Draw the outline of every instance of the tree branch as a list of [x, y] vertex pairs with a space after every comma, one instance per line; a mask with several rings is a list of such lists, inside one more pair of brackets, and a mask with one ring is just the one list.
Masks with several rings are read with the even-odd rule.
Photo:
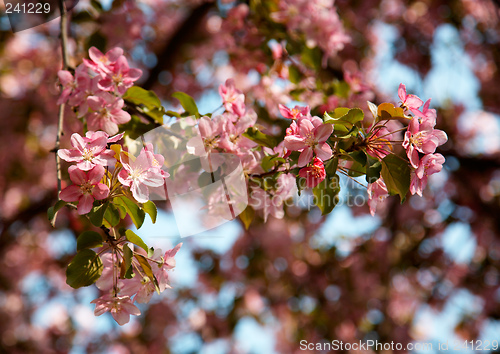
[[[67, 11], [64, 4], [64, 0], [59, 0], [59, 6], [61, 17], [60, 23], [62, 59], [63, 65], [63, 70], [67, 69], [69, 65], [69, 57], [67, 49], [68, 33]], [[64, 112], [65, 108], [65, 104], [63, 103], [59, 106], [57, 136], [55, 146], [56, 168], [57, 174], [58, 196], [62, 188], [61, 187], [62, 174], [61, 171], [61, 160], [58, 154], [58, 151], [60, 147], [60, 139], [63, 134]]]

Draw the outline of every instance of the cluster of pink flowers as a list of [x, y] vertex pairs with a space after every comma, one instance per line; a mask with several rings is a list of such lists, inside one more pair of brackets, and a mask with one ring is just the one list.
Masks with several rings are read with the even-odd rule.
[[[445, 160], [443, 155], [435, 152], [437, 147], [446, 143], [448, 139], [446, 134], [443, 130], [434, 129], [437, 117], [436, 110], [429, 108], [431, 99], [425, 102], [415, 95], [407, 94], [405, 84], [400, 84], [398, 94], [401, 101], [401, 107], [405, 112], [414, 114], [410, 118], [410, 122], [405, 133], [402, 145], [406, 152], [412, 169], [411, 173], [410, 192], [412, 195], [417, 194], [421, 196], [430, 175], [434, 174], [441, 171]], [[381, 178], [369, 185], [368, 188], [370, 212], [374, 215], [377, 204], [384, 200], [388, 195], [387, 187]]]
[[[298, 166], [303, 168], [299, 172], [299, 176], [305, 178], [307, 187], [313, 188], [323, 180], [326, 176], [323, 162], [332, 157], [332, 150], [327, 141], [333, 131], [333, 125], [329, 124], [323, 124], [323, 120], [316, 116], [311, 116], [309, 107], [302, 107], [296, 106], [293, 110], [281, 105], [279, 107], [281, 113], [284, 117], [292, 120], [290, 127], [286, 130], [285, 147], [291, 151], [300, 151], [300, 155], [298, 161]], [[303, 167], [309, 164], [311, 164], [307, 167]]]
[[83, 215], [89, 213], [95, 199], [100, 200], [107, 198], [110, 192], [109, 186], [100, 182], [103, 178], [106, 172], [104, 167], [112, 165], [115, 160], [113, 151], [106, 148], [109, 143], [119, 141], [124, 134], [121, 134], [110, 138], [107, 133], [101, 131], [97, 132], [90, 131], [83, 137], [76, 133], [71, 136], [72, 149], [61, 149], [57, 152], [60, 158], [68, 162], [76, 162], [76, 165], [70, 166], [69, 170], [69, 175], [71, 180], [74, 184], [67, 187], [62, 190], [59, 196], [61, 200], [68, 202], [74, 202], [78, 201], [78, 214]]
[[[148, 303], [156, 289], [154, 281], [144, 274], [138, 271], [139, 265], [134, 268], [132, 279], [118, 279], [118, 275], [121, 271], [117, 267], [117, 253], [106, 253], [101, 257], [104, 268], [101, 276], [95, 285], [106, 294], [92, 301], [96, 305], [94, 313], [97, 317], [106, 312], [110, 312], [114, 319], [119, 325], [123, 325], [129, 322], [131, 315], [140, 315], [140, 311], [133, 303]], [[175, 256], [182, 245], [182, 242], [172, 249], [168, 250], [163, 254], [162, 249], [156, 249], [151, 257], [143, 254], [139, 256], [147, 260], [157, 281], [158, 292], [162, 292], [166, 289], [171, 288], [168, 282], [168, 272], [172, 270], [176, 266]], [[137, 262], [134, 258], [131, 262]]]
[[110, 178], [105, 178], [106, 184], [101, 183], [106, 173], [106, 168], [121, 168], [116, 177], [123, 187], [129, 187], [134, 198], [139, 202], [144, 203], [148, 201], [149, 193], [148, 187], [159, 187], [164, 185], [164, 179], [170, 175], [161, 169], [165, 158], [159, 154], [154, 154], [152, 145], [148, 144], [142, 150], [137, 158], [130, 157], [129, 153], [120, 153], [120, 164], [115, 166], [116, 159], [114, 158], [115, 152], [107, 148], [109, 144], [118, 142], [123, 137], [123, 133], [112, 137], [102, 131], [88, 131], [84, 137], [75, 132], [71, 138], [72, 149], [60, 149], [58, 153], [59, 157], [68, 162], [76, 163], [76, 165], [70, 166], [69, 171], [70, 179], [74, 184], [63, 189], [60, 194], [60, 199], [67, 202], [78, 202], [78, 214], [83, 215], [89, 213], [95, 199], [100, 200], [107, 198], [110, 194], [110, 190], [117, 190], [117, 181]]
[[[402, 83], [399, 88], [399, 96], [402, 101], [402, 106], [411, 111], [415, 115], [411, 119], [410, 123], [404, 137], [403, 147], [405, 148], [411, 165], [413, 169], [410, 189], [410, 193], [422, 196], [422, 192], [427, 183], [428, 176], [440, 171], [445, 160], [443, 156], [435, 153], [437, 147], [446, 143], [448, 139], [446, 134], [443, 130], [434, 129], [437, 117], [436, 110], [429, 108], [431, 99], [427, 100], [424, 105], [422, 100], [416, 96], [412, 95], [407, 95], [405, 86]], [[425, 155], [420, 159], [420, 154]]]
[[[277, 22], [286, 24], [288, 31], [292, 34], [303, 33], [308, 40], [308, 47], [318, 46], [324, 51], [323, 64], [325, 65], [328, 58], [344, 48], [345, 44], [350, 42], [350, 37], [346, 34], [334, 4], [334, 0], [280, 0], [279, 5], [280, 10], [271, 14], [271, 18]], [[312, 16], [304, 17], [305, 12]]]
[[268, 216], [271, 215], [279, 219], [284, 218], [284, 212], [283, 207], [286, 200], [292, 197], [296, 194], [296, 182], [295, 177], [291, 174], [281, 174], [277, 179], [275, 189], [266, 190], [257, 186], [252, 186], [252, 193], [250, 194], [249, 205], [256, 210], [262, 210], [264, 214], [264, 221], [267, 221]]
[[225, 152], [235, 154], [244, 160], [245, 155], [249, 154], [249, 149], [255, 147], [257, 144], [242, 135], [248, 128], [254, 126], [257, 120], [257, 114], [252, 110], [246, 109], [245, 102], [245, 98], [242, 92], [236, 89], [232, 79], [228, 79], [225, 84], [220, 85], [219, 92], [223, 100], [223, 104], [226, 110], [223, 114], [213, 116], [212, 118], [205, 116], [199, 120], [198, 125], [203, 144], [201, 145], [199, 139], [195, 138], [191, 139], [187, 145], [188, 152], [192, 153], [199, 156], [212, 152]]
[[57, 104], [67, 103], [76, 109], [78, 117], [86, 117], [88, 129], [93, 130], [102, 130], [111, 135], [118, 134], [118, 125], [126, 123], [131, 119], [130, 114], [123, 110], [124, 102], [122, 96], [142, 74], [141, 70], [134, 68], [130, 68], [121, 48], [113, 48], [105, 54], [101, 53], [97, 48], [93, 47], [89, 50], [90, 60], [86, 59], [75, 70], [74, 76], [70, 71], [64, 70], [59, 71], [58, 76], [63, 89]]
[[161, 168], [164, 162], [164, 157], [160, 154], [154, 154], [152, 144], [147, 144], [141, 151], [138, 157], [132, 160], [129, 155], [121, 154], [120, 159], [123, 168], [118, 174], [118, 179], [122, 184], [124, 186], [130, 187], [133, 196], [138, 202], [143, 203], [147, 202], [149, 198], [149, 188], [162, 187], [164, 184], [164, 179], [170, 176], [167, 172], [162, 170]]
[[[216, 169], [220, 163], [218, 153], [231, 153], [239, 157], [246, 175], [259, 174], [265, 173], [260, 164], [266, 155], [286, 156], [287, 152], [282, 143], [273, 150], [269, 148], [258, 149], [258, 144], [243, 135], [248, 129], [256, 124], [257, 116], [253, 110], [246, 107], [244, 94], [236, 88], [233, 79], [228, 79], [224, 84], [220, 85], [219, 92], [222, 99], [225, 112], [210, 118], [206, 116], [199, 119], [198, 123], [201, 139], [197, 137], [190, 139], [187, 144], [187, 149], [189, 153], [199, 156], [212, 153], [210, 157], [211, 168]], [[285, 173], [279, 177], [274, 189], [265, 189], [260, 186], [252, 185], [249, 201], [255, 210], [262, 210], [265, 220], [270, 214], [278, 218], [283, 218], [283, 205], [285, 200], [293, 196], [295, 192], [295, 178], [292, 174]]]

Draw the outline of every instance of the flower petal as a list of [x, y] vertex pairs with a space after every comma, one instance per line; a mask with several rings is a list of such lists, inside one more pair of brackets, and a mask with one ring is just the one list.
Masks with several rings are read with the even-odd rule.
[[70, 166], [68, 170], [70, 178], [73, 183], [77, 185], [81, 185], [87, 180], [87, 176], [85, 172], [84, 172], [76, 166]]
[[89, 182], [94, 185], [100, 182], [104, 175], [105, 171], [104, 167], [100, 165], [96, 165], [93, 169], [88, 172], [87, 177]]
[[290, 150], [297, 151], [306, 148], [307, 146], [304, 141], [304, 139], [298, 136], [293, 135], [285, 137], [285, 147]]
[[333, 131], [333, 125], [331, 124], [322, 124], [316, 128], [314, 133], [316, 138], [320, 143], [324, 142], [329, 138]]
[[326, 143], [325, 143], [320, 146], [319, 144], [314, 150], [316, 154], [321, 160], [325, 161], [331, 158], [333, 153], [331, 147]]
[[72, 185], [65, 188], [60, 192], [59, 197], [62, 200], [67, 202], [71, 202], [78, 201], [81, 196], [82, 196], [82, 192], [80, 188], [76, 185]]
[[313, 152], [312, 148], [305, 148], [301, 153], [298, 160], [298, 166], [301, 167], [302, 167], [308, 164], [311, 160], [313, 156]]
[[133, 196], [137, 201], [141, 203], [145, 203], [148, 201], [149, 193], [148, 187], [144, 184], [133, 180], [132, 184], [131, 189]]
[[94, 199], [93, 195], [85, 194], [80, 197], [78, 206], [77, 211], [79, 215], [83, 215], [89, 213], [91, 210], [93, 205]]
[[101, 200], [107, 198], [110, 192], [108, 186], [104, 185], [106, 184], [98, 183], [93, 189], [92, 193], [93, 197], [97, 200]]
[[57, 153], [60, 158], [68, 162], [76, 162], [81, 160], [82, 156], [80, 152], [74, 149], [68, 150], [70, 149], [59, 149]]
[[79, 151], [83, 152], [83, 150], [86, 146], [86, 144], [83, 138], [78, 133], [74, 133], [71, 137], [71, 143], [73, 147]]

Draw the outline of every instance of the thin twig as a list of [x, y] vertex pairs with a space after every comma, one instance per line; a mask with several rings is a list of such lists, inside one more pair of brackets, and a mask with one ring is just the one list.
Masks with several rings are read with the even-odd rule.
[[360, 185], [365, 188], [369, 188], [368, 187], [358, 181], [351, 176], [345, 171], [343, 167], [339, 167], [339, 172], [349, 178], [356, 183]]
[[[67, 12], [63, 0], [59, 0], [59, 6], [61, 15], [60, 26], [61, 46], [62, 54], [63, 70], [66, 70], [68, 68], [69, 58], [67, 47], [68, 35], [68, 31]], [[65, 108], [65, 104], [63, 103], [59, 106], [58, 119], [58, 124], [56, 141], [55, 145], [56, 167], [57, 174], [58, 196], [61, 191], [61, 183], [62, 179], [61, 166], [61, 160], [58, 154], [58, 151], [60, 147], [60, 141], [63, 134], [64, 112]]]

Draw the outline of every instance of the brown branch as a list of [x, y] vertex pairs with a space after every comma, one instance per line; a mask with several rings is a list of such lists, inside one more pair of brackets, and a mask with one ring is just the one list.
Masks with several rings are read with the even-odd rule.
[[[69, 63], [69, 57], [67, 49], [68, 33], [68, 29], [67, 12], [64, 4], [64, 0], [59, 0], [59, 5], [61, 16], [60, 24], [61, 48], [62, 54], [63, 70], [67, 70]], [[56, 141], [55, 146], [56, 167], [57, 175], [58, 196], [61, 191], [61, 182], [62, 178], [61, 167], [61, 160], [57, 152], [60, 147], [60, 139], [63, 134], [64, 112], [65, 108], [65, 104], [63, 103], [59, 106], [58, 119], [58, 124]]]

